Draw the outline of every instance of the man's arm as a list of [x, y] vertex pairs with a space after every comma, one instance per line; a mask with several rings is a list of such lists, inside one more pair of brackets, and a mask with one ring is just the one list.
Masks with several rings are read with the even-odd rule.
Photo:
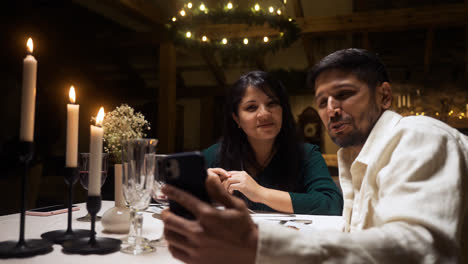
[[162, 215], [162, 219], [164, 223], [164, 233], [170, 251], [174, 257], [184, 262], [191, 263], [254, 263], [256, 254], [258, 231], [256, 226], [251, 219], [247, 208], [243, 201], [229, 194], [225, 191], [216, 177], [208, 176], [206, 184], [207, 190], [211, 198], [225, 206], [226, 210], [219, 210], [208, 204], [201, 201], [192, 195], [174, 187], [166, 185], [163, 189], [168, 198], [177, 202], [192, 212], [195, 216], [196, 220], [188, 220], [172, 213], [168, 210], [163, 211]]

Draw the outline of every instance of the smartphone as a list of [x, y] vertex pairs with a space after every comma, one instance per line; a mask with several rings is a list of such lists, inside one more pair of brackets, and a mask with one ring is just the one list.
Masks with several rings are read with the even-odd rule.
[[[162, 167], [159, 171], [164, 175], [165, 182], [169, 184], [186, 191], [197, 197], [199, 199], [208, 203], [212, 203], [211, 202], [205, 187], [205, 183], [207, 176], [207, 171], [204, 158], [200, 152], [197, 151], [193, 152], [187, 152], [172, 154], [165, 157], [162, 161]], [[169, 200], [169, 207], [172, 212], [188, 219], [195, 219], [194, 215], [189, 211], [176, 202]]]
[[[64, 205], [54, 205], [52, 206], [42, 207], [28, 210], [26, 211], [26, 215], [37, 216], [47, 216], [59, 214], [68, 212], [68, 207]], [[80, 209], [78, 206], [72, 206], [72, 211], [76, 211]]]

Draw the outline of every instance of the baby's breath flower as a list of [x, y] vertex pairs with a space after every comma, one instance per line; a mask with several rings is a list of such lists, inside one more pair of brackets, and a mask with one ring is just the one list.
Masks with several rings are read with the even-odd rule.
[[150, 123], [145, 118], [143, 114], [139, 112], [135, 113], [134, 109], [126, 104], [123, 104], [110, 112], [106, 113], [102, 124], [104, 131], [104, 141], [105, 145], [104, 148], [105, 152], [109, 153], [112, 160], [116, 163], [121, 163], [121, 143], [123, 139], [142, 138], [147, 135], [143, 132], [150, 130]]

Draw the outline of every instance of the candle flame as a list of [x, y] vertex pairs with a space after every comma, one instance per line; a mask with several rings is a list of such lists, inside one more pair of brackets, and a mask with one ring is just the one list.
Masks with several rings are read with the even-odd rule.
[[101, 107], [96, 118], [96, 124], [97, 126], [101, 126], [104, 118], [104, 109], [105, 108]]
[[33, 43], [32, 38], [29, 38], [27, 42], [27, 46], [30, 52], [32, 53], [33, 51]]
[[74, 104], [76, 100], [76, 97], [75, 90], [74, 86], [71, 86], [69, 92], [69, 98], [71, 103]]

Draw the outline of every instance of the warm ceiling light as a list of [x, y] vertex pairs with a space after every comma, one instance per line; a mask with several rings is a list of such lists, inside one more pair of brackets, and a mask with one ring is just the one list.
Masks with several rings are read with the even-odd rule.
[[292, 18], [289, 18], [288, 21], [291, 22], [292, 22]]
[[222, 44], [226, 45], [228, 41], [226, 40], [228, 39], [224, 38], [222, 40]]
[[229, 9], [232, 9], [233, 7], [233, 5], [230, 1], [227, 5], [228, 10]]
[[282, 12], [279, 8], [277, 11], [278, 16], [279, 15], [283, 14], [282, 13]]
[[192, 7], [192, 3], [190, 1], [187, 5], [187, 6], [190, 10]]
[[248, 38], [244, 38], [243, 41], [243, 42], [246, 46], [249, 42]]
[[200, 10], [203, 11], [205, 10], [205, 5], [203, 4], [202, 3], [199, 7]]
[[186, 32], [186, 37], [189, 38], [191, 37], [191, 32], [189, 31]]
[[269, 8], [269, 12], [272, 13], [274, 12], [274, 9], [271, 5]]
[[283, 3], [286, 4], [287, 4], [287, 0], [284, 0]]
[[205, 42], [208, 40], [206, 36], [202, 36], [202, 41]]
[[176, 17], [172, 17], [172, 21], [175, 22], [177, 20]]
[[186, 14], [187, 13], [183, 10], [181, 10], [180, 13], [181, 16], [185, 16]]
[[268, 42], [269, 40], [269, 39], [266, 35], [263, 39], [264, 42]]
[[254, 9], [255, 11], [259, 11], [260, 9], [260, 8], [259, 4], [255, 4]]

